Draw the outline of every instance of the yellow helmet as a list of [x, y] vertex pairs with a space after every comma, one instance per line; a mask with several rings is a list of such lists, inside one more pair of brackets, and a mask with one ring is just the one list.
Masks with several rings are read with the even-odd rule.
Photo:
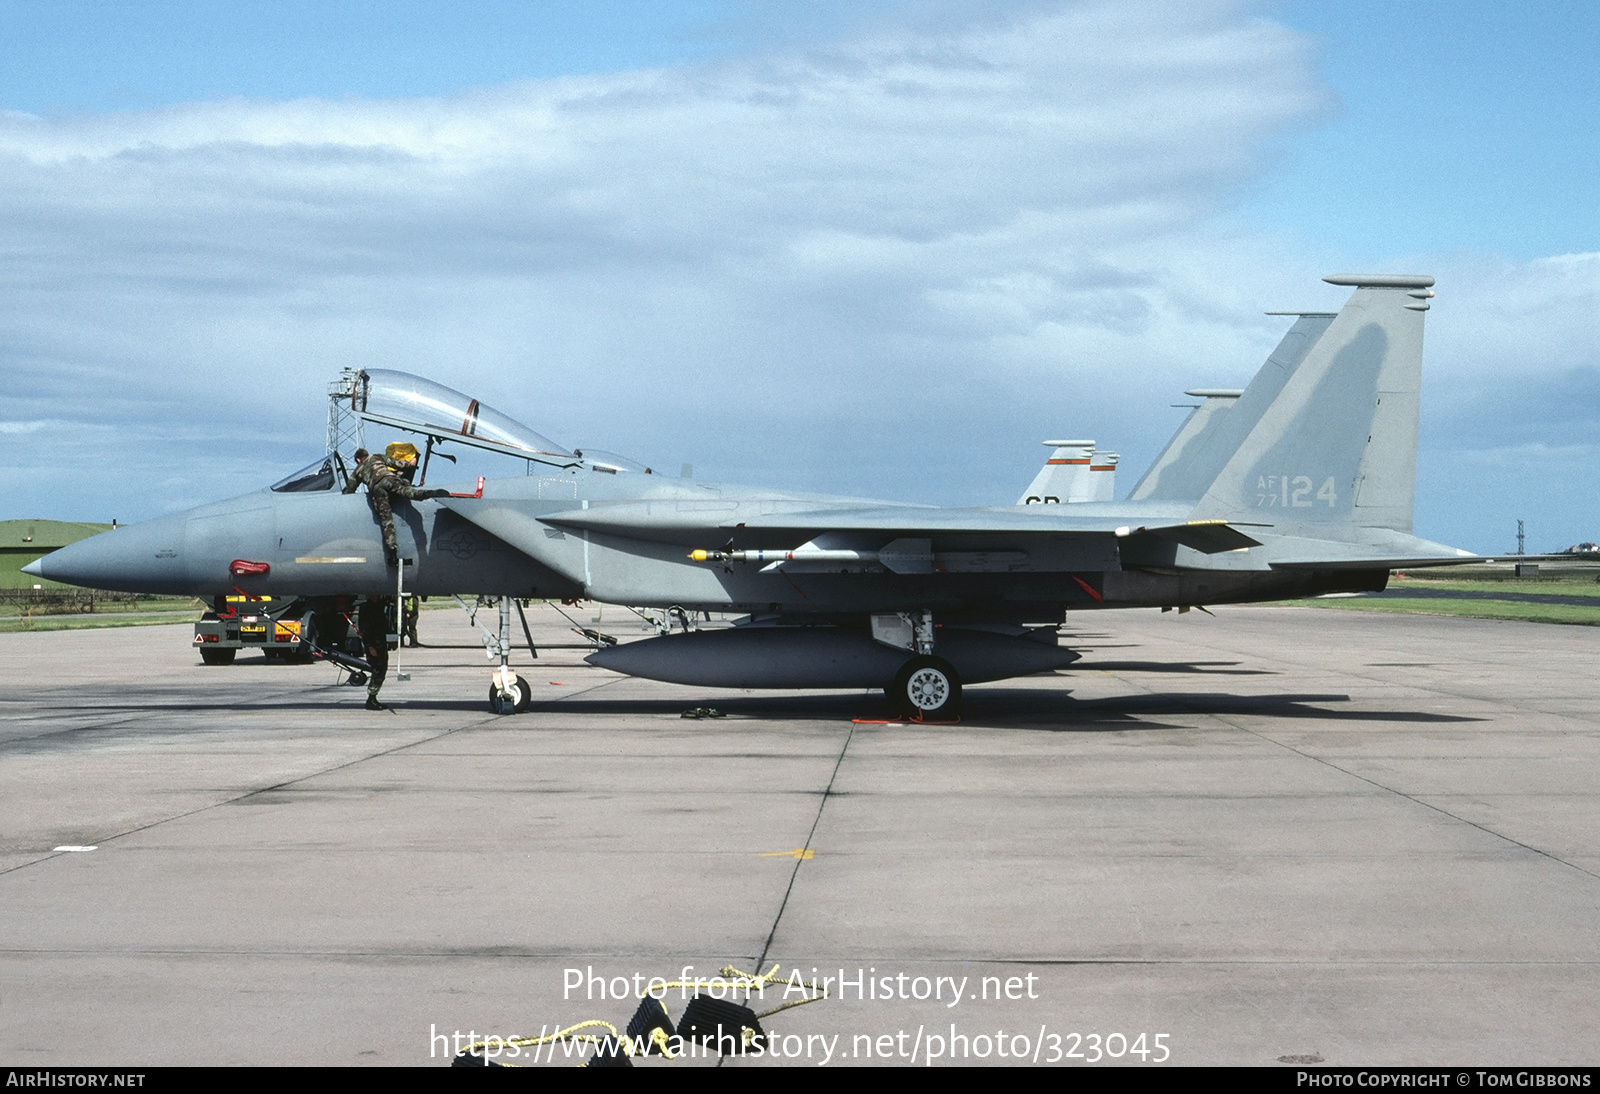
[[394, 442], [387, 445], [385, 452], [388, 458], [403, 461], [415, 461], [419, 459], [420, 453], [416, 446], [409, 442]]

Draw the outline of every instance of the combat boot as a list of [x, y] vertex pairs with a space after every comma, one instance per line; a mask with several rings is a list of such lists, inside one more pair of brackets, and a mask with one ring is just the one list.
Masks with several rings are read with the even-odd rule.
[[365, 709], [373, 711], [381, 711], [387, 709], [378, 699], [376, 695], [369, 695], [366, 700]]

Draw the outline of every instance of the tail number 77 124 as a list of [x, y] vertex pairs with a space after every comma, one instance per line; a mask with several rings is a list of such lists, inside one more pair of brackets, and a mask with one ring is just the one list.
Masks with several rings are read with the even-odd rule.
[[1315, 488], [1314, 481], [1310, 476], [1280, 474], [1259, 476], [1257, 486], [1257, 503], [1258, 507], [1311, 508], [1318, 502], [1325, 502], [1330, 509], [1336, 506], [1337, 494], [1334, 476], [1328, 476], [1319, 488]]

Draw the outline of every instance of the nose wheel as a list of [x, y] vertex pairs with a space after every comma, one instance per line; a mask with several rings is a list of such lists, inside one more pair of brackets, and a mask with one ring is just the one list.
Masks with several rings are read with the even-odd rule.
[[504, 715], [526, 712], [531, 706], [532, 696], [531, 687], [528, 682], [504, 667], [493, 674], [488, 696], [490, 709], [494, 713]]
[[888, 692], [891, 703], [902, 717], [912, 721], [954, 721], [959, 715], [961, 700], [961, 684], [958, 674], [948, 662], [934, 656], [918, 656], [911, 659], [901, 668]]

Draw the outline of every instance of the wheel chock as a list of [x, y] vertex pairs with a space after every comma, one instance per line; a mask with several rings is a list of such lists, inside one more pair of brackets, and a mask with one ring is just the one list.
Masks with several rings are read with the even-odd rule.
[[587, 1067], [621, 1067], [630, 1068], [634, 1066], [617, 1039], [608, 1036], [598, 1044], [596, 1053], [582, 1066]]
[[677, 1033], [685, 1043], [693, 1042], [715, 1049], [719, 1055], [743, 1055], [757, 1047], [764, 1047], [766, 1035], [754, 1010], [728, 1000], [719, 1000], [705, 994], [696, 994], [689, 1001], [678, 1024]]
[[456, 1055], [452, 1060], [451, 1067], [501, 1067], [508, 1066], [495, 1061], [489, 1060], [480, 1052], [474, 1053], [469, 1050]]
[[[661, 1043], [674, 1036], [676, 1030], [662, 1002], [653, 996], [646, 995], [642, 1000], [639, 1007], [626, 1027], [626, 1036], [636, 1045], [642, 1041], [647, 1044], [646, 1055], [662, 1055]], [[655, 1035], [658, 1031], [662, 1034], [659, 1038]]]

